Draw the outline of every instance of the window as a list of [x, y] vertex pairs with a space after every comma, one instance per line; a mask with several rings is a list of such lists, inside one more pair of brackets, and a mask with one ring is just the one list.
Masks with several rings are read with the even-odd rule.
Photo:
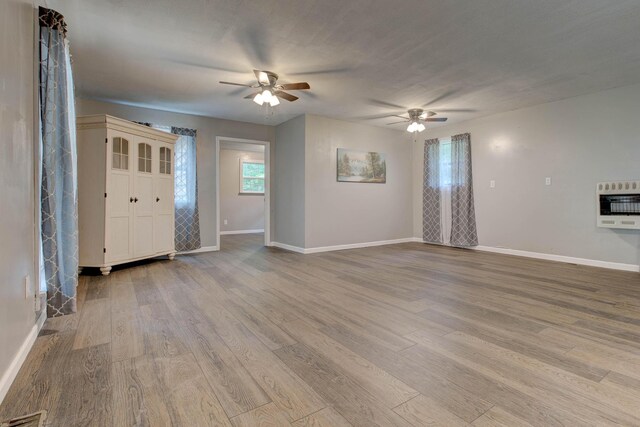
[[261, 160], [250, 160], [240, 159], [240, 194], [264, 194], [265, 188], [265, 175], [264, 162]]
[[439, 179], [441, 188], [449, 188], [452, 183], [452, 169], [451, 146], [451, 139], [440, 139], [439, 162], [439, 167], [440, 175]]
[[113, 138], [112, 151], [112, 168], [115, 169], [128, 170], [128, 140], [120, 137]]
[[138, 143], [138, 172], [152, 173], [152, 149], [151, 145], [144, 143]]

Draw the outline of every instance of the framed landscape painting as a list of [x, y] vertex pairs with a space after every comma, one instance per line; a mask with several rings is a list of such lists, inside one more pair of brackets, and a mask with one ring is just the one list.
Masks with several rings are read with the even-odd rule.
[[386, 165], [385, 157], [384, 153], [357, 151], [341, 148], [337, 148], [337, 182], [344, 182], [369, 183], [386, 183]]

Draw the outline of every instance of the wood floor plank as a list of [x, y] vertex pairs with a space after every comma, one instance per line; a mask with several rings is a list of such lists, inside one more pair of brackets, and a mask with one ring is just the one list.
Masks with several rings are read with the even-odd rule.
[[354, 426], [410, 426], [404, 419], [389, 409], [384, 408], [373, 396], [354, 381], [340, 373], [334, 364], [312, 351], [303, 344], [298, 344], [274, 351], [282, 360], [306, 382], [312, 386], [322, 397], [342, 414]]
[[185, 325], [191, 335], [190, 346], [197, 361], [205, 376], [214, 390], [227, 415], [232, 417], [259, 407], [272, 401], [219, 336], [215, 333], [213, 324], [207, 323], [191, 323]]
[[85, 302], [80, 318], [73, 346], [74, 349], [80, 349], [111, 342], [111, 319], [110, 300], [105, 298], [99, 299], [89, 300]]
[[129, 311], [112, 311], [111, 316], [111, 349], [112, 353], [111, 357], [113, 362], [137, 357], [144, 354], [144, 334], [141, 323], [139, 319], [139, 313], [135, 310]]
[[69, 399], [61, 389], [65, 384], [64, 378], [66, 373], [70, 368], [68, 363], [74, 339], [74, 332], [65, 331], [65, 332], [39, 336], [33, 346], [19, 373], [8, 392], [0, 408], [0, 420], [5, 420], [32, 413], [44, 409], [50, 412], [57, 410], [60, 400], [65, 404], [69, 404]]
[[297, 420], [326, 406], [323, 401], [312, 388], [298, 377], [285, 365], [254, 335], [241, 322], [236, 319], [221, 306], [211, 299], [199, 298], [197, 304], [211, 308], [207, 313], [215, 327], [215, 330], [246, 369], [276, 405], [281, 409], [287, 412], [291, 420]]
[[364, 358], [358, 355], [307, 324], [301, 319], [284, 324], [284, 328], [308, 347], [312, 348], [328, 360], [336, 364], [344, 375], [352, 378], [361, 386], [369, 392], [379, 401], [385, 404], [388, 408], [392, 408], [417, 396], [418, 392]]
[[450, 412], [441, 406], [436, 402], [422, 395], [419, 395], [414, 398], [392, 409], [412, 425], [417, 427], [424, 426], [459, 427], [470, 425], [460, 418]]
[[509, 413], [498, 406], [495, 406], [488, 411], [471, 424], [475, 427], [533, 427], [532, 425], [521, 419]]
[[231, 419], [231, 421], [234, 427], [263, 427], [290, 426], [289, 418], [285, 412], [280, 409], [274, 403], [270, 403], [239, 415]]
[[143, 356], [137, 358], [118, 361], [112, 364], [113, 394], [113, 404], [116, 409], [113, 414], [113, 426], [158, 426], [171, 424], [171, 418], [164, 398], [164, 394], [152, 359]]
[[204, 377], [193, 355], [189, 354], [183, 354], [178, 356], [154, 358], [155, 369], [159, 376], [172, 425], [197, 426], [201, 425], [214, 426], [231, 426], [230, 422], [212, 389]]
[[292, 427], [352, 427], [352, 424], [350, 423], [341, 415], [331, 407], [327, 407], [302, 419], [292, 423]]
[[110, 349], [108, 344], [102, 344], [71, 351], [67, 362], [67, 371], [62, 374], [63, 382], [59, 385], [58, 393], [64, 389], [76, 397], [72, 399], [61, 399], [51, 411], [51, 418], [65, 420], [67, 425], [112, 426], [113, 412]]
[[146, 261], [114, 269], [108, 277], [81, 274], [77, 291], [78, 313], [48, 320], [0, 407], [0, 420], [46, 409], [50, 425], [278, 425], [311, 426], [440, 425], [509, 426], [640, 425], [640, 284], [639, 274], [415, 243], [305, 255], [262, 246], [262, 235], [222, 236], [222, 251]]

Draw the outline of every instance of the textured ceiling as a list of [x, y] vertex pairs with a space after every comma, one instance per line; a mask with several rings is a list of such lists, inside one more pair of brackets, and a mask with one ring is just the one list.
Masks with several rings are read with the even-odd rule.
[[[449, 123], [606, 89], [640, 82], [640, 0], [397, 0], [393, 1], [357, 0], [254, 0], [48, 0], [49, 6], [61, 11], [68, 19], [77, 91], [82, 96], [180, 112], [275, 125], [304, 112], [383, 126], [392, 120], [375, 118], [385, 114], [402, 113], [405, 108], [424, 106], [450, 118]], [[281, 75], [280, 82], [308, 81], [313, 89], [292, 104], [285, 101], [269, 116], [253, 102], [241, 98], [251, 90], [217, 84], [218, 80], [254, 83], [252, 68], [273, 70]]]

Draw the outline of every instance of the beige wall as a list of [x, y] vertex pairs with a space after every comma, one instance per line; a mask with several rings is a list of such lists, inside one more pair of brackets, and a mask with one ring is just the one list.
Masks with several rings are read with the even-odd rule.
[[[423, 141], [431, 137], [445, 137], [464, 132], [471, 132], [475, 199], [479, 241], [481, 245], [636, 265], [640, 264], [640, 230], [616, 230], [596, 227], [596, 207], [595, 188], [598, 181], [640, 179], [640, 84], [500, 114], [424, 132], [414, 148], [414, 234], [418, 237], [422, 235], [421, 208]], [[545, 186], [545, 177], [552, 177], [552, 186]], [[489, 180], [496, 180], [495, 188], [490, 188]]]
[[[85, 99], [79, 99], [77, 103], [77, 115], [102, 114], [108, 114], [128, 120], [194, 128], [198, 131], [197, 141], [198, 191], [202, 246], [217, 246], [216, 231], [216, 209], [215, 184], [216, 179], [215, 166], [215, 136], [271, 141], [272, 158], [275, 148], [275, 132], [274, 127], [270, 126], [184, 114]], [[272, 207], [275, 195], [272, 190]], [[271, 170], [272, 174], [274, 166], [272, 161]]]
[[30, 294], [35, 294], [37, 286], [35, 274], [34, 247], [35, 230], [34, 137], [35, 118], [34, 103], [34, 27], [35, 19], [33, 2], [20, 0], [1, 0], [0, 5], [0, 186], [2, 193], [0, 232], [0, 327], [0, 401], [4, 396], [8, 383], [5, 376], [11, 363], [35, 325], [34, 297], [25, 297], [24, 276], [29, 275], [31, 279]]
[[[264, 152], [244, 151], [220, 148], [220, 211], [221, 215], [220, 226], [221, 232], [252, 230], [264, 230], [264, 195], [239, 194], [240, 186], [240, 159], [264, 161]], [[228, 224], [223, 224], [226, 219]]]

